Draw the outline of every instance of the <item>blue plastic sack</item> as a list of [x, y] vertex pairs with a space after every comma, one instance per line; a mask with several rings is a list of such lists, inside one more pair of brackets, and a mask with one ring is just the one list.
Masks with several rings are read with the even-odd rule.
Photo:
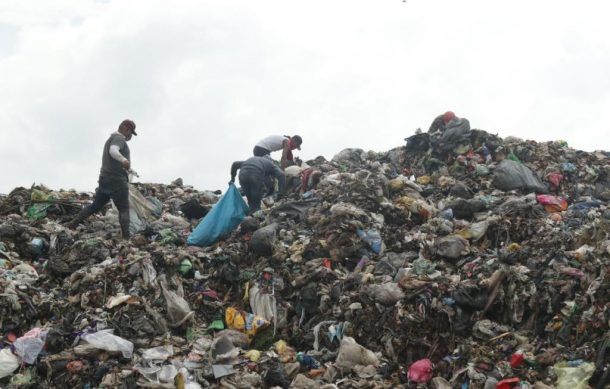
[[234, 184], [230, 184], [227, 191], [213, 207], [190, 235], [187, 240], [187, 245], [204, 246], [208, 246], [230, 233], [238, 226], [245, 217], [249, 209]]

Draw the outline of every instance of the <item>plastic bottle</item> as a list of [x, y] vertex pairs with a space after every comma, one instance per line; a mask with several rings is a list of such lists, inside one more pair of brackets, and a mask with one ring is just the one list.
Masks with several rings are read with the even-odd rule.
[[510, 364], [511, 368], [517, 368], [522, 365], [525, 359], [525, 357], [522, 351], [520, 350], [519, 350], [513, 354], [510, 359]]
[[357, 264], [354, 270], [355, 273], [358, 273], [362, 271], [369, 259], [368, 256], [364, 255], [363, 255]]
[[373, 230], [371, 229], [365, 232], [364, 230], [358, 229], [357, 232], [358, 236], [366, 242], [367, 242], [372, 251], [379, 255], [382, 249], [382, 240], [380, 234], [377, 230]]
[[314, 190], [310, 190], [308, 191], [303, 193], [302, 196], [303, 199], [307, 199], [314, 196], [315, 192]]
[[316, 369], [320, 367], [320, 365], [318, 361], [317, 361], [312, 357], [308, 355], [306, 355], [302, 352], [298, 352], [300, 353], [297, 353], [297, 360], [300, 364], [309, 368], [310, 369]]
[[44, 242], [42, 238], [36, 237], [31, 240], [30, 245], [32, 252], [37, 255], [41, 255], [43, 251], [44, 246]]
[[439, 213], [439, 217], [450, 221], [454, 219], [453, 211], [451, 208], [447, 208]]

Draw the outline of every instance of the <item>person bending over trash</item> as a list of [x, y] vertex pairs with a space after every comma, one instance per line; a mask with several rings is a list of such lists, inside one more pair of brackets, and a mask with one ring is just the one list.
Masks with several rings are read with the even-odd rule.
[[237, 161], [232, 164], [231, 171], [231, 179], [230, 184], [234, 183], [237, 170], [239, 170], [239, 182], [245, 193], [250, 210], [250, 215], [260, 209], [263, 196], [270, 188], [266, 187], [268, 182], [272, 182], [271, 177], [275, 177], [278, 181], [278, 191], [277, 200], [283, 196], [285, 188], [285, 178], [284, 174], [279, 167], [274, 164], [271, 159], [265, 157], [255, 156], [243, 161]]
[[66, 225], [70, 228], [74, 228], [91, 215], [99, 211], [112, 199], [119, 212], [119, 221], [123, 239], [129, 239], [130, 235], [129, 230], [130, 219], [129, 214], [129, 197], [128, 172], [131, 168], [130, 157], [130, 150], [127, 144], [131, 139], [133, 135], [137, 136], [135, 123], [131, 120], [127, 119], [121, 122], [117, 132], [112, 133], [106, 142], [103, 149], [102, 162], [98, 183], [93, 203], [81, 210], [79, 214], [71, 221]]
[[256, 144], [253, 150], [253, 155], [259, 157], [269, 156], [271, 152], [282, 150], [282, 156], [280, 161], [280, 165], [282, 169], [294, 164], [292, 150], [296, 149], [301, 150], [302, 139], [298, 134], [291, 137], [286, 135], [272, 135], [263, 139]]
[[443, 114], [436, 117], [429, 129], [428, 133], [430, 137], [429, 139], [434, 151], [443, 155], [445, 155], [457, 146], [468, 142], [470, 137], [470, 132], [471, 130], [469, 121], [467, 119], [457, 117], [452, 111], [448, 111]]
[[432, 123], [428, 131], [430, 133], [440, 131], [441, 133], [445, 131], [448, 123], [452, 120], [457, 118], [453, 111], [448, 111], [436, 117]]
[[320, 170], [310, 167], [309, 167], [300, 172], [300, 176], [301, 180], [300, 187], [300, 192], [301, 194], [316, 188], [322, 177], [322, 173]]

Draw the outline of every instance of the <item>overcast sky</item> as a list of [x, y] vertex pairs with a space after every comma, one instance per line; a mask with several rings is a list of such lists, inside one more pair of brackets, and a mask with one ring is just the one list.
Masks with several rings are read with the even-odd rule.
[[347, 146], [382, 152], [398, 146], [419, 127], [426, 130], [435, 116], [449, 109], [469, 119], [473, 128], [540, 141], [563, 139], [580, 150], [608, 149], [608, 115], [610, 111], [610, 7], [607, 1], [517, 0], [499, 2], [486, 0], [323, 0], [319, 1], [185, 0], [178, 1], [4, 0], [0, 2], [0, 193], [8, 193], [13, 187], [43, 183], [55, 189], [95, 190], [104, 141], [124, 117], [135, 120], [139, 135], [130, 141], [132, 164], [143, 182], [169, 183], [178, 177], [199, 189], [226, 189], [231, 162], [249, 157], [257, 140], [270, 134], [300, 134], [304, 140], [302, 150], [296, 154], [305, 160], [321, 155], [328, 159]]

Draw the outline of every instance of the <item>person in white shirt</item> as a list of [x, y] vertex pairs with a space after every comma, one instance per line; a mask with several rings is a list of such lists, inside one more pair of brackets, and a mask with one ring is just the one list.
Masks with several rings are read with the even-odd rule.
[[283, 135], [272, 135], [263, 139], [256, 144], [253, 150], [253, 155], [260, 157], [268, 156], [272, 152], [282, 150], [282, 156], [280, 161], [280, 165], [282, 169], [295, 163], [292, 151], [296, 149], [301, 150], [302, 138], [298, 135], [291, 136]]

